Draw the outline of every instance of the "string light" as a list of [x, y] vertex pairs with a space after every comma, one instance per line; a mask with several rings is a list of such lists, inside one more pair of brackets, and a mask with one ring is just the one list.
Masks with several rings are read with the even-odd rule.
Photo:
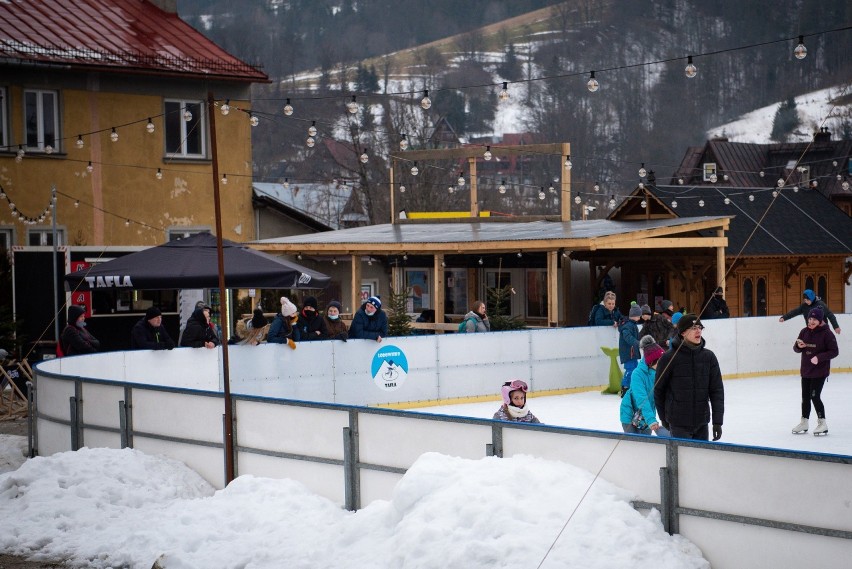
[[567, 155], [567, 156], [564, 163], [564, 167], [565, 169], [570, 171], [573, 167], [573, 163], [572, 163], [570, 155]]
[[410, 170], [410, 172], [412, 176], [416, 176], [419, 174], [419, 170], [417, 166], [417, 163], [416, 160]]
[[45, 153], [49, 155], [53, 153], [53, 149], [54, 150], [52, 145], [46, 145], [44, 148]]
[[608, 203], [610, 209], [614, 209], [616, 206], [616, 201], [614, 195], [612, 195], [611, 198]]
[[406, 189], [406, 186], [402, 185], [400, 185], [399, 188], [399, 192], [401, 193], [405, 193]]
[[185, 108], [183, 115], [185, 122], [189, 122], [192, 121], [193, 117], [192, 113], [187, 109]]
[[677, 201], [675, 200], [674, 199], [671, 203], [671, 207], [674, 209], [676, 209], [678, 205]]
[[406, 134], [401, 134], [401, 137], [399, 143], [399, 147], [401, 151], [405, 151], [408, 148], [409, 144]]
[[516, 255], [519, 259], [523, 257], [523, 255], [521, 251], [518, 251]]
[[155, 176], [157, 180], [161, 180], [163, 177], [162, 171], [161, 168], [158, 168], [156, 173]]
[[117, 134], [116, 130], [114, 126], [111, 131], [110, 138], [112, 142], [117, 142], [119, 137], [118, 132]]
[[687, 64], [685, 68], [685, 74], [687, 78], [694, 78], [697, 73], [697, 67], [693, 63], [693, 56], [689, 55], [688, 58]]
[[289, 183], [289, 178], [285, 178], [283, 185], [283, 186], [285, 189], [289, 188], [290, 184]]
[[317, 134], [317, 130], [315, 126], [316, 122], [317, 121], [312, 121], [312, 123], [307, 132], [310, 137], [315, 137]]
[[[229, 99], [226, 99], [225, 103], [221, 104], [220, 111], [223, 116], [227, 116], [229, 114], [230, 110]], [[152, 133], [152, 129], [148, 131]], [[149, 120], [149, 125], [150, 123], [150, 118]]]
[[538, 196], [539, 200], [544, 200], [546, 196], [543, 186], [540, 189]]
[[589, 81], [588, 79], [587, 86], [588, 90], [593, 93], [599, 90], [599, 83], [595, 76], [595, 71], [591, 71]]
[[426, 110], [430, 109], [432, 105], [432, 101], [429, 97], [429, 90], [427, 89], [428, 90], [424, 90], [424, 96], [421, 100], [420, 104], [423, 109]]
[[785, 182], [783, 178], [779, 178], [777, 181], [777, 185], [780, 189], [781, 188], [784, 186]]
[[129, 227], [130, 223], [130, 221], [131, 220], [127, 219], [125, 221], [125, 226], [128, 227]]
[[498, 95], [498, 99], [500, 102], [504, 102], [509, 100], [510, 96], [507, 86], [508, 86], [508, 82], [503, 82], [502, 89]]
[[365, 164], [369, 161], [369, 157], [366, 149], [364, 149], [359, 157], [360, 162]]
[[287, 98], [283, 110], [283, 114], [286, 116], [291, 116], [294, 112], [293, 105], [292, 107], [290, 98]]
[[75, 200], [74, 205], [75, 208], [79, 208], [80, 202], [79, 200]]
[[713, 173], [712, 173], [709, 178], [709, 179], [711, 183], [716, 183], [718, 179], [717, 174]]
[[[151, 118], [149, 116], [146, 126], [146, 131], [149, 133], [154, 133], [155, 130], [155, 126]], [[223, 105], [222, 109], [223, 109], [223, 114], [228, 114], [224, 110], [227, 106], [228, 105]]]
[[579, 192], [575, 195], [574, 202], [575, 204], [580, 205], [582, 201]]
[[249, 112], [249, 121], [251, 126], [254, 127], [258, 126], [259, 122], [259, 118], [253, 114]]
[[465, 184], [465, 179], [463, 173], [464, 172], [459, 172], [459, 176], [457, 180], [457, 184], [460, 188], [464, 186]]
[[803, 35], [799, 35], [798, 41], [798, 45], [794, 49], [794, 57], [800, 60], [804, 59], [807, 55], [807, 49], [804, 44]]
[[502, 180], [500, 185], [498, 187], [498, 191], [500, 194], [504, 194], [506, 193], [506, 189], [505, 180]]
[[765, 173], [762, 169], [759, 173], [759, 175], [761, 178], [765, 177]]
[[87, 165], [86, 169], [88, 173], [92, 173], [93, 171], [93, 166], [91, 161], [89, 161]]
[[315, 143], [315, 139], [313, 137], [309, 136], [306, 140], [306, 146], [310, 148], [314, 147]]
[[684, 184], [684, 180], [681, 176], [678, 180], [679, 185], [683, 185]]
[[451, 185], [449, 185], [448, 188], [448, 192], [449, 194], [453, 194], [454, 192], [454, 187]]
[[704, 207], [705, 203], [703, 199], [700, 199], [698, 203], [699, 207]]
[[227, 174], [223, 174], [221, 179], [221, 183], [224, 185], [228, 185], [228, 181]]
[[753, 194], [750, 194], [748, 197], [749, 201], [751, 202], [755, 201], [753, 200], [755, 199]]
[[841, 186], [844, 191], [848, 191], [850, 188], [850, 183], [847, 181], [849, 180], [844, 179], [841, 185]]
[[484, 160], [489, 161], [492, 159], [492, 154], [490, 150], [490, 146], [486, 146], [486, 150], [483, 155]]
[[643, 199], [640, 203], [640, 207], [643, 209], [646, 209], [648, 204], [647, 205], [647, 201]]
[[642, 163], [639, 170], [638, 171], [639, 177], [642, 178], [646, 177], [647, 173], [647, 172], [644, 166], [644, 163]]
[[75, 143], [75, 144], [78, 149], [82, 149], [84, 146], [84, 142], [82, 136], [83, 135], [78, 135], [77, 139]]
[[356, 101], [356, 96], [352, 95], [351, 101], [346, 104], [347, 109], [350, 114], [356, 114], [358, 111], [358, 105]]
[[478, 260], [478, 263], [480, 266], [484, 264], [484, 261], [482, 257], [481, 256]]
[[729, 197], [725, 197], [724, 200], [725, 205], [729, 205], [731, 201]]

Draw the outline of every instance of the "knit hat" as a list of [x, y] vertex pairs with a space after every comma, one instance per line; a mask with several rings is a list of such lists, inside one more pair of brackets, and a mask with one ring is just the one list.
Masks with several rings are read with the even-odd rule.
[[672, 301], [668, 300], [662, 300], [660, 304], [661, 305], [661, 309], [663, 312], [667, 312], [669, 315], [673, 315], [674, 313], [673, 305]]
[[382, 308], [382, 303], [379, 297], [377, 296], [372, 296], [368, 298], [367, 303], [372, 304], [377, 310]]
[[257, 308], [253, 311], [253, 315], [251, 321], [251, 325], [253, 329], [257, 329], [262, 328], [267, 325], [267, 321], [263, 313], [262, 309]]
[[649, 305], [644, 303], [641, 307], [641, 312], [644, 316], [646, 314], [648, 315], [652, 315], [652, 311]]
[[644, 351], [644, 360], [647, 366], [652, 367], [662, 356], [666, 352], [658, 344], [654, 343], [647, 347]]
[[811, 309], [808, 313], [808, 319], [813, 318], [820, 322], [824, 322], [824, 313], [822, 309], [817, 307]]
[[642, 310], [640, 306], [636, 304], [633, 304], [630, 308], [628, 314], [629, 318], [637, 317], [641, 317], [642, 315]]
[[803, 298], [807, 298], [808, 299], [812, 302], [816, 299], [814, 291], [810, 289], [807, 289], [803, 291]]
[[678, 333], [682, 334], [691, 328], [696, 325], [702, 325], [700, 319], [694, 314], [685, 314], [678, 320], [677, 325]]
[[159, 308], [155, 306], [151, 306], [146, 310], [145, 317], [146, 320], [149, 320], [159, 316], [162, 314]]
[[297, 307], [286, 297], [282, 296], [280, 300], [281, 302], [281, 312], [283, 316], [288, 317], [293, 315], [297, 313], [298, 311]]
[[504, 404], [509, 405], [511, 404], [511, 392], [519, 390], [523, 391], [526, 395], [528, 388], [527, 383], [519, 379], [514, 379], [504, 383], [501, 389], [501, 393]]
[[682, 318], [683, 314], [682, 312], [675, 312], [671, 319], [672, 324], [677, 325], [680, 319]]
[[342, 306], [340, 302], [336, 300], [332, 300], [327, 303], [326, 311], [330, 308], [334, 307], [335, 308], [340, 312], [342, 311]]
[[73, 325], [81, 315], [85, 314], [85, 310], [82, 306], [76, 305], [70, 305], [68, 308], [68, 323]]
[[316, 310], [318, 306], [317, 300], [316, 297], [312, 296], [307, 296], [303, 301], [303, 308], [309, 306], [315, 309]]
[[723, 295], [723, 291], [722, 287], [717, 287], [714, 292], [715, 295]]
[[645, 335], [639, 340], [639, 345], [640, 349], [644, 350], [648, 347], [656, 343], [655, 339], [650, 335]]
[[211, 310], [211, 307], [204, 302], [203, 300], [200, 300], [196, 302], [195, 309], [204, 309]]

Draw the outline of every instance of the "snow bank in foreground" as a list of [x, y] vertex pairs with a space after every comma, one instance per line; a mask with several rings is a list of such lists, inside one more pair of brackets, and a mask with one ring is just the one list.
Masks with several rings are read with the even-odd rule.
[[293, 481], [242, 476], [218, 493], [180, 462], [132, 450], [85, 449], [27, 461], [20, 469], [0, 475], [0, 551], [34, 557], [67, 560], [72, 566], [149, 568], [157, 557], [166, 569], [201, 568], [345, 567], [360, 568], [415, 567], [463, 567], [468, 568], [535, 567], [546, 557], [542, 567], [633, 568], [637, 559], [652, 559], [656, 569], [709, 568], [698, 549], [684, 538], [665, 534], [656, 511], [646, 516], [630, 507], [631, 494], [568, 464], [525, 456], [468, 460], [431, 453], [423, 455], [396, 486], [392, 500], [375, 502], [357, 512], [348, 512]]

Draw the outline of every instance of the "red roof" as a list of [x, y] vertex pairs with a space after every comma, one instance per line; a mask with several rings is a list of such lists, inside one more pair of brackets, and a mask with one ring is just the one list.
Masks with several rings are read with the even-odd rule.
[[268, 82], [268, 77], [262, 71], [229, 54], [185, 22], [175, 13], [168, 13], [145, 0], [0, 0], [0, 63], [35, 63], [58, 64], [150, 74], [189, 75], [253, 82]]

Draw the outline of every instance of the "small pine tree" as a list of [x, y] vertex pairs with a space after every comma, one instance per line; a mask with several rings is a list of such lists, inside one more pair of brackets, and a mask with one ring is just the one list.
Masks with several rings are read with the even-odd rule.
[[409, 296], [408, 291], [404, 290], [402, 292], [390, 291], [387, 304], [388, 312], [388, 330], [389, 336], [406, 336], [411, 335], [412, 331], [410, 318], [406, 312], [407, 304], [407, 300]]
[[503, 287], [496, 287], [487, 289], [487, 305], [489, 308], [489, 317], [492, 331], [524, 329], [526, 326], [524, 322], [516, 317], [508, 314], [504, 314], [504, 311], [508, 312], [511, 302], [511, 294], [513, 294], [511, 285], [507, 285]]
[[799, 124], [799, 122], [795, 99], [790, 97], [779, 105], [774, 118], [770, 137], [777, 142], [784, 142]]

